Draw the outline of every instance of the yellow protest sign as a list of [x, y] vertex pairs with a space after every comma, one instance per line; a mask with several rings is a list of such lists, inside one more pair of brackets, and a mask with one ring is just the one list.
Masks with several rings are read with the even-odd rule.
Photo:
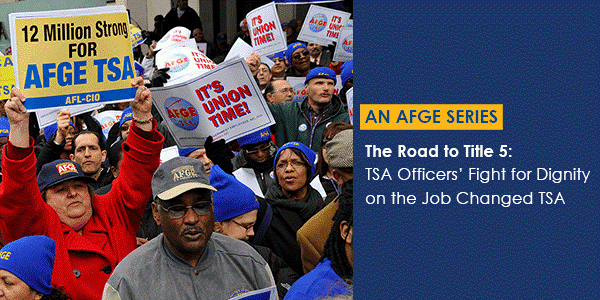
[[0, 100], [4, 100], [9, 98], [11, 88], [16, 85], [15, 83], [12, 58], [11, 54], [6, 56], [0, 56]]
[[24, 103], [28, 110], [33, 111], [44, 108], [106, 102], [107, 103], [131, 100], [135, 95], [135, 88], [131, 88], [131, 81], [135, 75], [131, 45], [128, 17], [124, 6], [108, 6], [103, 7], [46, 12], [16, 13], [9, 15], [16, 83], [28, 100]]

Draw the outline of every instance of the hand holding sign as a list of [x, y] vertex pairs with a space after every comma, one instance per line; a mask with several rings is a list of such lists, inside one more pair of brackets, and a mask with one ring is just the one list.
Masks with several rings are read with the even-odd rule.
[[142, 77], [137, 77], [132, 81], [131, 86], [138, 86], [135, 96], [134, 100], [131, 104], [132, 109], [133, 113], [133, 118], [137, 126], [141, 129], [145, 131], [151, 131], [153, 126], [152, 119], [153, 117], [151, 112], [152, 104], [152, 96], [150, 90], [144, 86]]
[[258, 68], [260, 67], [261, 61], [259, 54], [255, 52], [250, 55], [250, 56], [246, 58], [246, 62], [248, 65], [253, 76], [257, 76], [256, 75], [258, 72]]
[[5, 109], [10, 125], [9, 141], [18, 148], [27, 148], [29, 145], [29, 114], [23, 104], [25, 101], [25, 97], [16, 86], [11, 89], [11, 98], [5, 105]]

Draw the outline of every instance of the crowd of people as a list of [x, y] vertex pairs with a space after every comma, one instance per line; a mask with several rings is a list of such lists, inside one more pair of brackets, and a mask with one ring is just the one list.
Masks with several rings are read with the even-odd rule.
[[[0, 144], [1, 148], [0, 225], [0, 297], [10, 299], [229, 299], [252, 291], [275, 287], [279, 299], [351, 299], [353, 272], [353, 133], [345, 94], [353, 85], [353, 63], [332, 61], [332, 49], [316, 44], [297, 41], [293, 27], [300, 21], [283, 23], [289, 42], [288, 50], [268, 56], [274, 64], [266, 64], [256, 52], [246, 59], [276, 124], [227, 143], [209, 137], [203, 145], [179, 150], [179, 156], [160, 163], [160, 151], [176, 144], [163, 119], [153, 106], [151, 87], [164, 85], [170, 79], [154, 66], [154, 48], [144, 55], [144, 67], [150, 71], [130, 82], [137, 90], [133, 101], [105, 105], [103, 109], [75, 116], [64, 110], [57, 115], [55, 123], [40, 130], [35, 119], [25, 108], [26, 98], [18, 88], [13, 88], [9, 99], [0, 102]], [[186, 26], [198, 43], [204, 41], [201, 22], [196, 12], [187, 5], [187, 0], [177, 0], [177, 6], [158, 22], [162, 33], [169, 26]], [[121, 117], [106, 136], [94, 115], [105, 110], [122, 110]], [[303, 77], [306, 98], [294, 102], [294, 91], [287, 77]], [[227, 54], [228, 47], [207, 46], [207, 56], [216, 61]], [[249, 26], [242, 20], [240, 38]], [[342, 82], [343, 89], [334, 89], [339, 77]]]

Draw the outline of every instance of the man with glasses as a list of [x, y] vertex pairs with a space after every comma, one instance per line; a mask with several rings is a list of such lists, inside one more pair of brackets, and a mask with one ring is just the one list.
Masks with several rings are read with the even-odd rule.
[[265, 128], [242, 137], [238, 138], [238, 143], [242, 150], [232, 160], [234, 170], [233, 174], [238, 180], [251, 189], [255, 194], [263, 198], [269, 187], [275, 185], [275, 181], [273, 173], [273, 161], [277, 148], [271, 141], [271, 132], [269, 128]]
[[291, 85], [287, 81], [282, 79], [283, 80], [274, 80], [265, 87], [264, 96], [267, 102], [274, 103], [280, 103], [294, 100], [293, 99], [294, 91]]
[[215, 219], [212, 200], [212, 192], [217, 190], [210, 183], [203, 165], [199, 160], [186, 157], [176, 157], [162, 164], [153, 175], [152, 186], [154, 201], [152, 208], [155, 220], [162, 229], [163, 233], [133, 252], [123, 260], [119, 264], [105, 286], [103, 299], [228, 299], [250, 291], [274, 286], [275, 282], [267, 264], [262, 257], [248, 245], [235, 239], [213, 232]]
[[306, 45], [300, 42], [295, 42], [297, 43], [290, 44], [285, 52], [286, 59], [290, 66], [286, 72], [286, 76], [295, 77], [306, 77], [310, 69], [310, 55], [308, 49]]

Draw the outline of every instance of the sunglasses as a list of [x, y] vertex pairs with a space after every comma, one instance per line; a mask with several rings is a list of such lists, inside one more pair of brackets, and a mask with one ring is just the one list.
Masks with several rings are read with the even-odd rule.
[[293, 59], [299, 59], [303, 56], [309, 56], [309, 52], [308, 51], [304, 51], [300, 53], [298, 53], [292, 56]]
[[177, 219], [182, 217], [186, 213], [188, 209], [192, 209], [197, 215], [201, 216], [209, 214], [211, 210], [212, 203], [205, 201], [195, 203], [191, 206], [186, 206], [182, 204], [172, 205], [167, 208], [163, 207], [162, 205], [158, 204], [159, 207], [165, 211], [170, 218]]
[[267, 145], [261, 146], [263, 147], [258, 147], [251, 150], [246, 150], [246, 153], [250, 155], [254, 155], [259, 153], [259, 151], [265, 153], [270, 153], [271, 147], [268, 143]]

